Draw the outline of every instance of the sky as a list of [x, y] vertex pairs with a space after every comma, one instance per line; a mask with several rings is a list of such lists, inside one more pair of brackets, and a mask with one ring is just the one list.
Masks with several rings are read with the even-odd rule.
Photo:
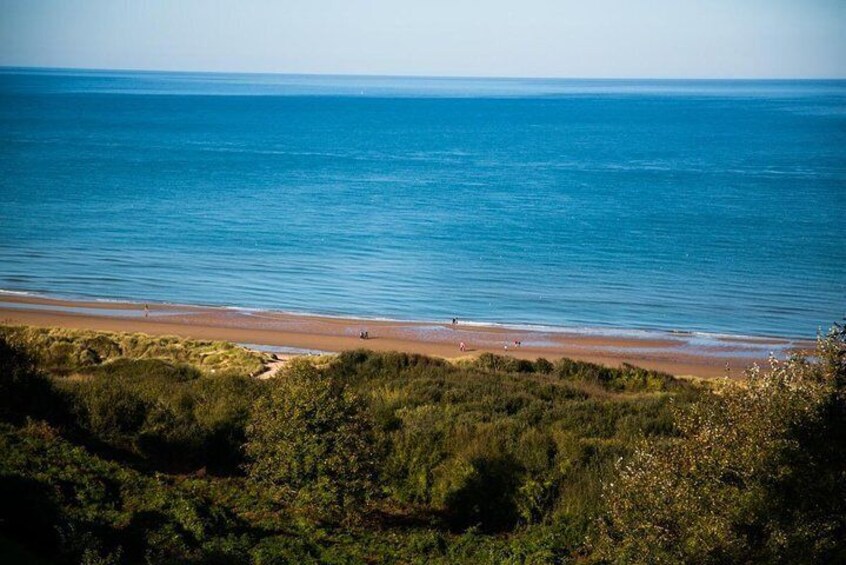
[[846, 0], [264, 0], [0, 0], [0, 66], [21, 66], [240, 72], [456, 76], [611, 78], [846, 78]]

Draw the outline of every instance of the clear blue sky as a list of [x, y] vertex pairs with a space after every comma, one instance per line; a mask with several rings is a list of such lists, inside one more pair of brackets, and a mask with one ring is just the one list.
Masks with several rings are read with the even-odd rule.
[[0, 0], [0, 65], [179, 70], [310, 73], [495, 76], [604, 77], [827, 77], [846, 78], [846, 0], [249, 0]]

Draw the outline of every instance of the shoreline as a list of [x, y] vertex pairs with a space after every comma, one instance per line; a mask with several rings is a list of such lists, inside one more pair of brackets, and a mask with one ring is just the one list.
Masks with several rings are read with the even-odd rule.
[[[0, 305], [12, 306], [26, 304], [56, 306], [60, 308], [91, 308], [99, 310], [132, 310], [133, 315], [146, 304], [160, 312], [217, 310], [222, 311], [235, 311], [253, 315], [274, 314], [297, 318], [353, 321], [363, 323], [422, 324], [443, 325], [447, 320], [418, 318], [412, 319], [305, 311], [276, 310], [271, 307], [242, 306], [225, 304], [192, 304], [117, 298], [89, 297], [78, 295], [64, 295], [41, 292], [0, 289]], [[779, 344], [789, 342], [801, 343], [808, 342], [816, 343], [815, 338], [792, 335], [732, 333], [728, 331], [712, 331], [697, 329], [576, 325], [559, 325], [544, 323], [487, 321], [460, 319], [461, 323], [466, 327], [498, 328], [503, 330], [616, 338], [625, 337], [639, 338], [684, 337], [699, 337], [729, 341]]]
[[[449, 358], [465, 357], [487, 352], [527, 359], [565, 357], [612, 366], [628, 363], [681, 376], [712, 377], [725, 376], [727, 366], [734, 377], [754, 363], [765, 366], [771, 352], [781, 358], [794, 351], [814, 349], [816, 343], [812, 340], [655, 330], [571, 329], [459, 322], [455, 327], [448, 321], [438, 322], [367, 319], [301, 314], [243, 308], [150, 303], [149, 317], [144, 317], [144, 303], [124, 301], [72, 300], [3, 291], [0, 295], [0, 320], [4, 324], [46, 326], [121, 332], [135, 332], [227, 341], [259, 347], [266, 351], [301, 350], [305, 352], [336, 352], [359, 348], [387, 351], [393, 350]], [[360, 340], [359, 331], [368, 331], [370, 339]], [[466, 343], [466, 351], [459, 351], [459, 342]]]

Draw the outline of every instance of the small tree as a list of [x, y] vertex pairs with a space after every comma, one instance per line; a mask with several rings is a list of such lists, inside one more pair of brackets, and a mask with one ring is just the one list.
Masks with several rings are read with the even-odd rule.
[[620, 474], [606, 490], [607, 513], [601, 524], [597, 555], [602, 561], [621, 563], [685, 563], [784, 562], [803, 563], [842, 562], [846, 557], [846, 399], [844, 395], [844, 333], [838, 328], [820, 343], [817, 364], [798, 358], [773, 363], [770, 375], [752, 371], [747, 382], [725, 384], [726, 388], [678, 414], [679, 439], [661, 445], [643, 443], [631, 460], [620, 467]]
[[293, 362], [281, 376], [270, 383], [271, 391], [255, 403], [247, 430], [246, 455], [250, 461], [248, 469], [251, 478], [270, 487], [279, 502], [287, 502], [317, 517], [333, 520], [354, 514], [373, 493], [377, 457], [372, 424], [367, 416], [363, 402], [348, 390], [344, 382], [317, 369], [305, 360]]

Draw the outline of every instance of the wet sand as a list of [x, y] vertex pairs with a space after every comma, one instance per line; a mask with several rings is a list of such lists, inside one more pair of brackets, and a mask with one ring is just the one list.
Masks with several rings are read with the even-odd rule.
[[[615, 366], [625, 362], [678, 375], [705, 377], [725, 376], [727, 366], [735, 377], [754, 362], [765, 366], [770, 352], [782, 357], [796, 349], [811, 350], [815, 344], [808, 340], [789, 340], [769, 337], [713, 336], [686, 332], [600, 332], [596, 334], [562, 330], [522, 329], [493, 326], [426, 322], [380, 321], [298, 315], [276, 312], [210, 307], [151, 304], [146, 318], [143, 303], [73, 301], [3, 293], [0, 297], [0, 323], [168, 335], [236, 342], [272, 351], [277, 347], [289, 352], [297, 350], [335, 352], [363, 347], [379, 351], [400, 351], [454, 358], [489, 352], [529, 359], [565, 357]], [[358, 333], [367, 330], [370, 339], [361, 340]], [[466, 352], [459, 351], [459, 342], [466, 343]]]

